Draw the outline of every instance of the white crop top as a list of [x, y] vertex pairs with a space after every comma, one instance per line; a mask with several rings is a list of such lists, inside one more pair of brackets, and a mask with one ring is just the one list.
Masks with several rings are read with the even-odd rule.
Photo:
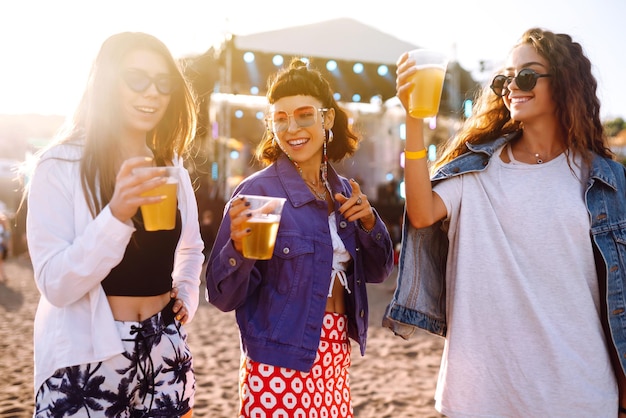
[[331, 279], [328, 297], [331, 297], [335, 279], [337, 277], [348, 293], [352, 293], [351, 292], [348, 286], [347, 277], [345, 272], [349, 261], [351, 260], [351, 256], [346, 249], [344, 244], [338, 234], [335, 218], [335, 214], [333, 211], [328, 218], [333, 248], [332, 270], [331, 275]]

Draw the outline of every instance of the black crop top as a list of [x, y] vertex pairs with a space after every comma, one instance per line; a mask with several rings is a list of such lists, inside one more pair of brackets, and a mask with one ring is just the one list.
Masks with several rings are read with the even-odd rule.
[[101, 282], [106, 294], [110, 296], [154, 296], [164, 294], [172, 289], [172, 273], [174, 264], [175, 250], [181, 234], [182, 224], [180, 212], [177, 208], [176, 223], [174, 230], [146, 231], [143, 225], [143, 220], [140, 209], [133, 220], [136, 230], [133, 234], [127, 246], [123, 258], [119, 264], [112, 269], [105, 279]]

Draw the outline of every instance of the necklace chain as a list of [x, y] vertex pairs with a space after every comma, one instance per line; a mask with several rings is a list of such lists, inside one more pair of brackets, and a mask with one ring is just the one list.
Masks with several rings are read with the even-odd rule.
[[[527, 149], [525, 145], [523, 145], [521, 150], [526, 153], [533, 156], [536, 160], [536, 164], [543, 164], [545, 160], [541, 157], [539, 153], [532, 152]], [[549, 160], [557, 156], [562, 153], [562, 150], [559, 150], [558, 152], [549, 158], [547, 159]]]
[[305, 182], [309, 188], [315, 195], [318, 199], [322, 200], [326, 200], [326, 196], [327, 190], [324, 184], [322, 182], [321, 184], [324, 186], [322, 192], [319, 192], [318, 189], [320, 184], [321, 183], [315, 184], [307, 180], [305, 180]]
[[[317, 189], [319, 187], [320, 183], [315, 184], [306, 180], [303, 175], [303, 171], [299, 164], [294, 160], [292, 158], [287, 152], [283, 151], [291, 162], [292, 162], [298, 171], [301, 177], [305, 182], [305, 183], [318, 199], [322, 200], [326, 200], [327, 191], [330, 191], [330, 188], [328, 184], [327, 177], [328, 156], [327, 155], [327, 144], [328, 140], [326, 138], [323, 143], [323, 152], [322, 163], [320, 167], [320, 179], [321, 183], [324, 187], [322, 192], [318, 192]], [[331, 192], [330, 198], [333, 199]], [[282, 149], [279, 143], [279, 147]]]

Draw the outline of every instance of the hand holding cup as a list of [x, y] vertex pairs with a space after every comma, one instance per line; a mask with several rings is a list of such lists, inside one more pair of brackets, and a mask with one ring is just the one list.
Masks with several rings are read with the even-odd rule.
[[[134, 157], [124, 161], [119, 169], [116, 179], [113, 195], [108, 205], [111, 212], [116, 218], [122, 222], [126, 222], [134, 216], [141, 205], [157, 203], [163, 200], [162, 196], [143, 196], [145, 192], [166, 183], [165, 171], [165, 167], [157, 168], [152, 166], [152, 159], [145, 157]], [[139, 175], [135, 173], [135, 170], [140, 168], [152, 168], [152, 170]]]
[[246, 258], [266, 260], [272, 257], [283, 206], [286, 200], [284, 198], [248, 195], [239, 195], [231, 203], [229, 214], [231, 221], [231, 238], [236, 249]]
[[425, 49], [416, 49], [403, 54], [398, 61], [396, 83], [397, 95], [405, 108], [412, 117], [421, 119], [436, 116], [439, 110], [440, 102], [448, 59], [445, 55], [439, 52]]
[[162, 199], [155, 203], [143, 204], [140, 206], [144, 225], [146, 231], [171, 230], [175, 228], [176, 220], [178, 178], [178, 168], [174, 167], [142, 167], [134, 169], [134, 174], [141, 176], [156, 176], [160, 175], [165, 177], [165, 183], [156, 186], [142, 193], [142, 197], [159, 197]]

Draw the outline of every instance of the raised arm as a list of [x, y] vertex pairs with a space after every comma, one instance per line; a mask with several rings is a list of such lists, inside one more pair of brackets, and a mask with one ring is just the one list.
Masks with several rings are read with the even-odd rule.
[[446, 208], [443, 202], [436, 193], [432, 190], [427, 161], [423, 130], [424, 126], [423, 119], [412, 118], [408, 112], [408, 96], [411, 88], [410, 77], [416, 70], [412, 61], [408, 59], [408, 54], [404, 53], [399, 59], [397, 65], [397, 77], [396, 84], [398, 97], [406, 112], [405, 176], [406, 198], [406, 207], [408, 216], [412, 225], [417, 228], [429, 226], [446, 216]]

